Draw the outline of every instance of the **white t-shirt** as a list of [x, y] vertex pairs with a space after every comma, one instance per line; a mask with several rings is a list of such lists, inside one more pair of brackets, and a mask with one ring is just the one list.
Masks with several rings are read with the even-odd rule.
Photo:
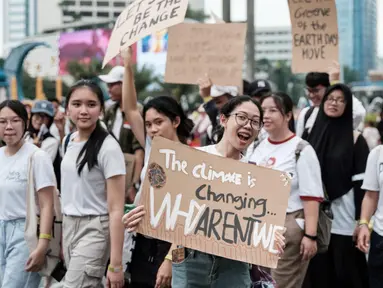
[[72, 142], [78, 133], [74, 132], [70, 137], [67, 149], [61, 164], [61, 194], [62, 210], [64, 214], [74, 216], [100, 215], [104, 215], [108, 214], [108, 209], [106, 187], [106, 180], [114, 176], [126, 174], [124, 156], [118, 143], [110, 134], [105, 139], [98, 154], [98, 164], [89, 171], [88, 166], [85, 165], [79, 177], [77, 170], [77, 159], [80, 152], [86, 142]]
[[56, 185], [54, 172], [52, 162], [48, 154], [34, 145], [26, 142], [15, 155], [9, 156], [5, 154], [5, 147], [0, 148], [0, 220], [11, 220], [15, 219], [26, 218], [26, 197], [28, 186], [28, 172], [30, 156], [36, 151], [33, 157], [33, 171], [35, 191], [38, 191], [44, 188]]
[[356, 225], [355, 214], [354, 193], [354, 189], [351, 189], [348, 193], [337, 199], [336, 199], [331, 202], [331, 209], [333, 213], [333, 220], [331, 228], [331, 233], [333, 234], [347, 236], [352, 236], [354, 232]]
[[363, 131], [363, 137], [365, 138], [368, 145], [370, 149], [371, 150], [378, 146], [381, 138], [378, 129], [374, 127], [365, 127]]
[[[40, 148], [44, 151], [48, 153], [52, 161], [52, 163], [55, 159], [59, 150], [59, 147], [60, 143], [58, 139], [54, 137], [49, 137], [42, 141], [41, 146]], [[33, 144], [34, 141], [33, 138], [28, 135], [25, 138], [27, 142]]]
[[369, 155], [367, 163], [365, 176], [362, 188], [367, 191], [375, 191], [379, 194], [379, 198], [376, 212], [375, 213], [373, 230], [378, 234], [383, 237], [383, 197], [381, 197], [383, 192], [383, 146], [381, 145], [372, 150]]
[[[214, 145], [212, 145], [201, 147], [196, 147], [197, 150], [203, 151], [213, 155], [219, 156], [223, 157], [223, 155], [222, 155], [217, 151], [215, 143]], [[247, 157], [242, 157], [239, 161], [246, 163], [248, 162], [248, 161]]]
[[115, 136], [117, 140], [119, 140], [121, 128], [123, 124], [123, 121], [122, 112], [120, 108], [118, 108], [116, 112], [116, 114], [114, 124], [112, 128], [112, 132], [114, 136]]
[[303, 140], [299, 137], [295, 136], [287, 141], [276, 143], [267, 139], [261, 142], [252, 155], [249, 155], [249, 161], [257, 165], [285, 172], [289, 173], [292, 177], [291, 190], [290, 196], [288, 202], [287, 213], [294, 212], [303, 209], [303, 205], [302, 200], [316, 200], [321, 201], [324, 197], [322, 185], [320, 165], [316, 154], [313, 148], [309, 144], [301, 151], [299, 160], [296, 163], [296, 157], [295, 153], [298, 143]]

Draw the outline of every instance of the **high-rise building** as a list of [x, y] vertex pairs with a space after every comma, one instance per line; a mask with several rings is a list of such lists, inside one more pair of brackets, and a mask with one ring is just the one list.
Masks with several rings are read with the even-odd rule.
[[365, 79], [368, 75], [368, 71], [376, 69], [377, 47], [377, 0], [336, 0], [337, 7], [338, 23], [340, 46], [340, 61], [342, 66], [347, 66], [359, 73], [360, 80]]
[[59, 0], [0, 0], [0, 19], [1, 23], [0, 27], [0, 57], [6, 57], [12, 48], [21, 44], [26, 37], [35, 35], [41, 32], [46, 28], [53, 25], [57, 25], [61, 23], [61, 18], [60, 7], [58, 6]]
[[291, 62], [292, 54], [292, 46], [291, 31], [291, 27], [287, 26], [283, 27], [257, 27], [255, 34], [255, 60], [265, 59], [269, 60], [274, 65], [277, 61], [286, 61], [289, 63]]
[[[68, 23], [72, 22], [77, 19], [80, 19], [88, 22], [101, 20], [114, 19], [118, 17], [125, 7], [132, 3], [135, 0], [66, 0], [62, 6], [63, 16], [63, 23]], [[204, 0], [190, 0], [189, 2], [190, 6], [194, 9], [204, 9]]]

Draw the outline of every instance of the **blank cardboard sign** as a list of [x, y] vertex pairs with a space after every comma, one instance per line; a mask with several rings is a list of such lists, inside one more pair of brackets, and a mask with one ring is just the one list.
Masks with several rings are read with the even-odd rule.
[[292, 43], [293, 47], [292, 64], [292, 73], [305, 73], [313, 71], [318, 72], [328, 72], [330, 65], [335, 61], [339, 62], [339, 42], [337, 20], [337, 13], [335, 0], [311, 0], [307, 1], [289, 0], [289, 6], [292, 29]]
[[168, 50], [165, 77], [165, 82], [169, 83], [188, 84], [197, 84], [197, 80], [207, 74], [215, 85], [228, 85], [239, 86], [242, 81], [242, 70], [244, 58], [244, 52], [247, 23], [201, 24], [197, 24], [183, 23], [169, 28], [169, 35]]
[[160, 0], [136, 0], [124, 10], [119, 16], [116, 21], [108, 46], [103, 62], [103, 67], [123, 50], [128, 48], [128, 47], [142, 38], [155, 32], [177, 24], [183, 22], [185, 17], [188, 4], [188, 0], [172, 0], [168, 1]]
[[146, 213], [138, 229], [139, 233], [186, 247], [211, 254], [239, 261], [275, 268], [278, 260], [274, 235], [276, 230], [280, 233], [283, 229], [290, 190], [290, 177], [285, 173], [206, 153], [179, 143], [157, 137], [153, 140], [147, 173], [144, 180], [140, 204], [144, 205]]

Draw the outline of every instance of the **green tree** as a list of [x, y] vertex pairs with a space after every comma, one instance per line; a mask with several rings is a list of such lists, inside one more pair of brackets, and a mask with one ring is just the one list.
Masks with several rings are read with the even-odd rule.
[[205, 14], [203, 10], [194, 10], [190, 8], [191, 6], [189, 5], [187, 10], [186, 13], [185, 18], [191, 19], [195, 20], [199, 22], [204, 22], [209, 16]]
[[4, 68], [4, 64], [5, 60], [4, 58], [0, 58], [0, 69], [3, 69]]
[[96, 59], [92, 59], [89, 63], [85, 63], [73, 60], [68, 62], [67, 65], [67, 70], [69, 74], [73, 77], [75, 81], [77, 81], [81, 79], [92, 79], [97, 77], [98, 75], [107, 73], [113, 68], [109, 65], [105, 65], [107, 66], [103, 69], [102, 68], [102, 62]]
[[[32, 77], [25, 71], [23, 71], [23, 76], [22, 83], [23, 91], [25, 98], [31, 99], [35, 99], [36, 87], [36, 78]], [[48, 99], [52, 99], [56, 97], [56, 82], [48, 79], [43, 79], [43, 89], [44, 93], [47, 98]], [[63, 95], [67, 94], [69, 90], [69, 87], [64, 83], [62, 85], [62, 89]]]

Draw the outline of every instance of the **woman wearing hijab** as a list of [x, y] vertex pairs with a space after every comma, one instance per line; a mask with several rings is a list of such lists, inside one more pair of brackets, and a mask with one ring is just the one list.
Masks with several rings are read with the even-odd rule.
[[328, 251], [313, 258], [308, 271], [309, 282], [311, 287], [335, 287], [339, 288], [368, 287], [368, 277], [366, 259], [364, 254], [357, 250], [354, 243], [353, 234], [360, 216], [361, 204], [365, 193], [361, 188], [364, 177], [369, 150], [367, 143], [361, 134], [353, 131], [352, 100], [352, 92], [345, 84], [335, 84], [328, 89], [322, 101], [316, 122], [308, 138], [309, 143], [314, 147], [320, 163], [323, 183], [328, 197], [331, 202], [334, 216], [331, 232], [331, 239]]

